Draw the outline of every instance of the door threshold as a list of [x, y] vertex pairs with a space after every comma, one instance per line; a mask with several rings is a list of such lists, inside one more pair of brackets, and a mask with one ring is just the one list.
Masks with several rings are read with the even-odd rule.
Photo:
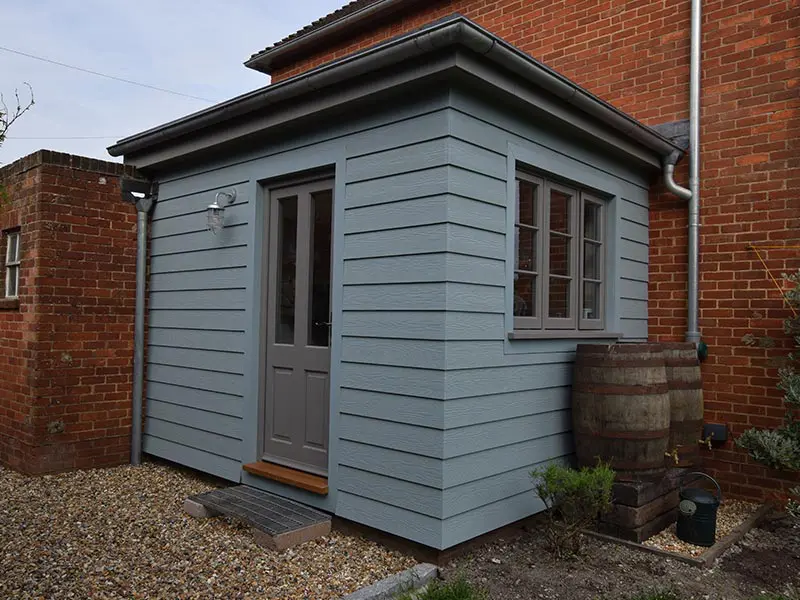
[[261, 461], [251, 463], [244, 464], [243, 469], [252, 475], [276, 481], [302, 489], [320, 495], [328, 495], [328, 482], [327, 478], [273, 463]]

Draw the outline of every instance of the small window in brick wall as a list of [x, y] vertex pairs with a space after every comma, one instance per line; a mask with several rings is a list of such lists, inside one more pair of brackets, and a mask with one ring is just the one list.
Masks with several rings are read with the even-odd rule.
[[20, 269], [21, 255], [20, 230], [6, 232], [5, 239], [4, 285], [5, 293], [5, 297], [12, 299], [18, 298], [19, 294]]
[[516, 182], [515, 259], [513, 288], [514, 297], [514, 330], [601, 330], [604, 326], [605, 249], [604, 230], [604, 202], [587, 192], [523, 172], [518, 172]]

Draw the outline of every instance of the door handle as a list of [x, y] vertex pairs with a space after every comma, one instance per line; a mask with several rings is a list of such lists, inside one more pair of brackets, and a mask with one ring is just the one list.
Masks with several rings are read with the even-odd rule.
[[333, 324], [330, 322], [326, 322], [315, 321], [312, 323], [316, 326], [319, 326], [324, 325], [329, 327]]

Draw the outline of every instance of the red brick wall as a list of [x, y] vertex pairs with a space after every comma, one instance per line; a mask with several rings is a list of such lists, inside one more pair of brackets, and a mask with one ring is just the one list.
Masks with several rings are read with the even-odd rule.
[[[33, 252], [27, 249], [33, 246], [33, 232], [36, 227], [36, 207], [38, 191], [38, 180], [36, 171], [17, 169], [12, 165], [0, 171], [5, 177], [0, 178], [0, 463], [22, 469], [28, 459], [28, 451], [33, 442], [33, 427], [30, 400], [33, 394], [30, 375], [33, 371], [34, 314], [31, 310], [32, 302], [30, 283], [33, 279]], [[5, 290], [5, 264], [7, 231], [20, 228], [22, 253], [21, 262], [19, 301], [4, 300]]]
[[135, 279], [135, 210], [120, 201], [119, 176], [124, 171], [121, 165], [44, 151], [25, 158], [0, 170], [0, 178], [23, 181], [30, 193], [24, 194], [19, 182], [8, 186], [15, 210], [0, 212], [0, 224], [21, 227], [23, 272], [19, 308], [0, 311], [0, 347], [23, 337], [22, 361], [0, 375], [0, 387], [10, 381], [25, 382], [14, 394], [0, 396], [0, 462], [33, 473], [125, 463], [129, 457]]
[[[786, 351], [748, 348], [741, 339], [747, 333], [780, 335], [781, 320], [789, 313], [755, 254], [747, 245], [795, 245], [793, 250], [763, 250], [769, 268], [776, 273], [800, 268], [800, 143], [800, 6], [795, 0], [705, 0], [704, 7], [700, 325], [711, 355], [703, 367], [707, 420], [729, 424], [734, 437], [750, 426], [773, 427], [782, 422], [781, 394], [775, 387], [777, 373], [769, 360]], [[615, 0], [599, 3], [594, 0], [439, 0], [359, 34], [325, 51], [282, 66], [272, 74], [276, 82], [457, 11], [649, 125], [688, 118], [689, 0]], [[682, 339], [686, 328], [686, 205], [656, 188], [652, 192], [651, 231], [650, 338], [661, 341]], [[706, 455], [706, 467], [722, 479], [725, 492], [761, 499], [771, 489], [785, 489], [789, 479], [753, 463], [729, 444]], [[686, 182], [686, 162], [679, 167], [677, 180]]]

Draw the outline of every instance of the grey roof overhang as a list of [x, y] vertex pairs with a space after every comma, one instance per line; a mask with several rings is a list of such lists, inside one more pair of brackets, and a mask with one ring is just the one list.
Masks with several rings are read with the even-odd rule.
[[658, 168], [661, 158], [684, 151], [666, 138], [465, 18], [456, 15], [290, 79], [248, 93], [193, 114], [123, 139], [107, 149], [112, 156], [125, 155], [126, 161], [140, 168], [152, 168], [253, 135], [264, 135], [271, 129], [414, 81], [455, 72], [476, 78], [560, 119]]

